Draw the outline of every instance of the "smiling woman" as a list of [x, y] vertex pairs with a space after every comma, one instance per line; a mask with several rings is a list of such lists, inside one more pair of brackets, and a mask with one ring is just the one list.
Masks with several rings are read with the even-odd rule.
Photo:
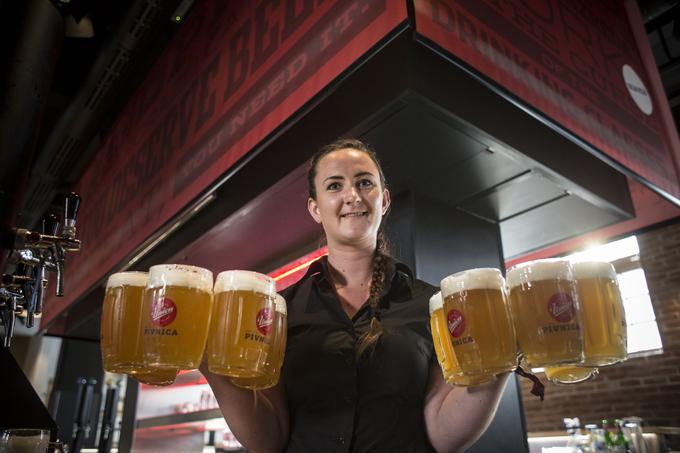
[[[359, 354], [376, 341], [382, 331], [379, 321], [378, 299], [384, 285], [384, 258], [388, 250], [381, 227], [383, 217], [390, 207], [390, 194], [378, 159], [374, 151], [361, 141], [352, 139], [341, 139], [324, 147], [313, 157], [308, 175], [308, 186], [309, 192], [308, 209], [313, 219], [323, 227], [329, 249], [343, 253], [361, 250], [365, 256], [372, 257], [369, 275], [356, 275], [359, 285], [355, 288], [343, 281], [342, 275], [334, 275], [338, 296], [343, 307], [349, 316], [353, 316], [364, 302], [368, 299], [372, 314], [371, 329], [361, 339], [358, 349]], [[331, 264], [335, 261], [331, 256]]]
[[416, 278], [408, 267], [388, 255], [381, 232], [384, 216], [390, 208], [390, 194], [376, 154], [365, 144], [354, 139], [341, 139], [321, 149], [312, 159], [308, 174], [309, 194], [307, 205], [309, 214], [323, 229], [328, 245], [328, 255], [313, 262], [302, 279], [284, 291], [288, 315], [287, 345], [279, 383], [275, 387], [254, 393], [234, 387], [227, 379], [205, 372], [232, 432], [249, 450], [298, 452], [319, 451], [378, 452], [414, 452], [459, 451], [472, 443], [484, 432], [495, 412], [507, 378], [506, 373], [471, 389], [447, 385], [436, 359], [429, 324], [429, 300], [436, 288]]

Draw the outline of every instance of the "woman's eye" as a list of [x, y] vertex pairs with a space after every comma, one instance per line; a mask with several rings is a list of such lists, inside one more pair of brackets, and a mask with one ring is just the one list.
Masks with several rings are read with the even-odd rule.
[[335, 182], [332, 182], [334, 183], [330, 183], [327, 187], [327, 190], [337, 190], [341, 188], [341, 186], [339, 183]]
[[363, 179], [358, 182], [358, 187], [362, 189], [372, 188], [374, 185], [372, 181], [367, 179]]

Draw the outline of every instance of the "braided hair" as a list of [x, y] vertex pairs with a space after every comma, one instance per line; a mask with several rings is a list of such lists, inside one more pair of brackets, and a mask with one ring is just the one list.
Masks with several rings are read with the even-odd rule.
[[[380, 338], [384, 332], [380, 319], [381, 312], [380, 307], [380, 299], [386, 284], [385, 280], [387, 255], [389, 255], [388, 248], [383, 229], [383, 224], [381, 223], [378, 233], [372, 266], [372, 275], [368, 302], [371, 315], [370, 328], [358, 340], [356, 349], [358, 358], [368, 351], [373, 352]], [[317, 167], [322, 158], [331, 153], [343, 149], [351, 149], [363, 152], [371, 159], [378, 169], [381, 188], [386, 188], [386, 181], [379, 161], [374, 150], [367, 144], [357, 139], [341, 138], [323, 147], [312, 157], [310, 168], [307, 175], [309, 195], [312, 199], [316, 199], [317, 194], [314, 182], [317, 174]]]

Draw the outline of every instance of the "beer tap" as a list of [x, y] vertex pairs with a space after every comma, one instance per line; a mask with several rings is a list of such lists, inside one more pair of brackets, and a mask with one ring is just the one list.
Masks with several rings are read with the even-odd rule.
[[59, 232], [60, 223], [57, 217], [51, 214], [42, 219], [39, 231], [17, 228], [13, 229], [7, 246], [12, 247], [9, 262], [16, 265], [14, 274], [3, 274], [0, 283], [0, 320], [5, 327], [4, 345], [8, 347], [14, 328], [15, 316], [26, 317], [25, 325], [30, 328], [34, 326], [36, 318], [42, 314], [44, 296], [47, 285], [46, 271], [56, 272], [56, 296], [64, 296], [64, 265], [67, 252], [78, 252], [82, 244], [76, 237], [76, 217], [80, 202], [80, 196], [74, 192], [65, 197], [64, 210], [64, 221], [60, 235]]
[[[63, 292], [64, 284], [63, 277], [65, 254], [63, 247], [59, 243], [54, 242], [44, 255], [43, 260], [50, 270], [56, 271], [56, 288], [55, 292], [58, 297], [63, 296]], [[58, 218], [54, 214], [50, 214], [42, 219], [42, 230], [44, 234], [56, 237], [59, 226]]]
[[0, 308], [0, 318], [5, 328], [3, 342], [3, 347], [9, 348], [11, 344], [11, 339], [13, 335], [16, 318], [17, 304], [17, 294], [8, 294], [9, 297], [2, 297], [5, 301], [3, 305]]
[[24, 293], [25, 301], [24, 305], [26, 321], [25, 320], [26, 327], [30, 328], [34, 326], [36, 314], [41, 314], [42, 308], [42, 300], [44, 297], [44, 287], [45, 267], [43, 263], [41, 263], [33, 268], [33, 284], [29, 286], [27, 293]]
[[76, 219], [77, 213], [80, 203], [80, 196], [74, 192], [72, 192], [65, 198], [64, 215], [64, 226], [62, 232], [62, 236], [67, 239], [74, 240], [76, 235]]

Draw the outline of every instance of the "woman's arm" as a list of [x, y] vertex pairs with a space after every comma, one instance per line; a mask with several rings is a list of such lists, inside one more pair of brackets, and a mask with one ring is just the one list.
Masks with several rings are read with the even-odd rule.
[[255, 392], [251, 390], [240, 388], [232, 384], [227, 377], [210, 373], [204, 364], [201, 370], [213, 391], [225, 420], [234, 435], [245, 448], [254, 453], [282, 452], [287, 444], [289, 435], [289, 421], [288, 412], [283, 385], [281, 381], [273, 388]]
[[507, 380], [509, 373], [498, 375], [490, 382], [473, 387], [460, 387], [448, 385], [443, 378], [441, 370], [437, 364], [433, 364], [430, 369], [430, 375], [424, 410], [426, 430], [432, 446], [439, 452], [455, 452], [462, 451], [476, 441], [487, 428], [494, 416]]

